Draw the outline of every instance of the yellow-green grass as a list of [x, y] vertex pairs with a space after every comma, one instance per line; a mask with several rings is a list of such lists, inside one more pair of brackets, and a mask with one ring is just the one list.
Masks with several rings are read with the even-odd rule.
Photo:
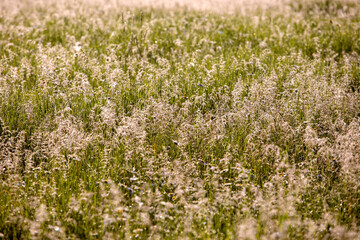
[[126, 8], [120, 4], [82, 3], [71, 5], [70, 0], [59, 4], [19, 1], [14, 6], [1, 4], [0, 33], [0, 239], [241, 239], [356, 239], [360, 230], [360, 31], [359, 4], [355, 1], [292, 1], [274, 7], [254, 9], [251, 13], [198, 11], [186, 8], [171, 9], [159, 8]]

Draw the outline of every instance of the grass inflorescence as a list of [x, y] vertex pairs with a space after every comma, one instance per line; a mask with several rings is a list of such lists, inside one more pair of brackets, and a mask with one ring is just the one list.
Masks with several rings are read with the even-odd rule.
[[34, 1], [17, 0], [16, 4], [11, 2], [0, 3], [0, 206], [0, 239], [259, 239], [355, 239], [360, 231], [360, 34], [359, 2], [347, 0], [333, 0], [289, 1], [266, 8], [254, 8], [247, 13], [236, 12], [232, 13], [188, 8], [134, 8], [117, 1]]

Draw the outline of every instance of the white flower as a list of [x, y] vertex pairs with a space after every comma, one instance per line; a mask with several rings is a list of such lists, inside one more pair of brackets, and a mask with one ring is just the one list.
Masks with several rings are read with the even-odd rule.
[[73, 47], [76, 52], [79, 52], [81, 49], [82, 48], [80, 43], [78, 42], [77, 41], [74, 47]]

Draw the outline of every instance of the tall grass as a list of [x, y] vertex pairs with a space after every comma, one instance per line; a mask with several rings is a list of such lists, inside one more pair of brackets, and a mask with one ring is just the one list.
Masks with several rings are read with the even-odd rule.
[[191, 8], [133, 8], [112, 2], [91, 1], [33, 2], [19, 1], [1, 3], [0, 38], [0, 239], [220, 239], [356, 239], [360, 230], [360, 56], [360, 7], [357, 1], [339, 0], [335, 1], [321, 0], [284, 2], [268, 8], [256, 5], [246, 13], [236, 10], [232, 13], [206, 7], [195, 10]]

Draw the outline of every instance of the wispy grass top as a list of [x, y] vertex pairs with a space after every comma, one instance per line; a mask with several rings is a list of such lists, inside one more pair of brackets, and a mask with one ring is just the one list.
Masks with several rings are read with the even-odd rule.
[[360, 94], [360, 32], [359, 3], [355, 1], [255, 1], [250, 5], [244, 1], [181, 1], [175, 2], [67, 1], [19, 1], [0, 2], [0, 239], [134, 239], [167, 239], [181, 238], [204, 239], [355, 239], [359, 233], [360, 215]]

